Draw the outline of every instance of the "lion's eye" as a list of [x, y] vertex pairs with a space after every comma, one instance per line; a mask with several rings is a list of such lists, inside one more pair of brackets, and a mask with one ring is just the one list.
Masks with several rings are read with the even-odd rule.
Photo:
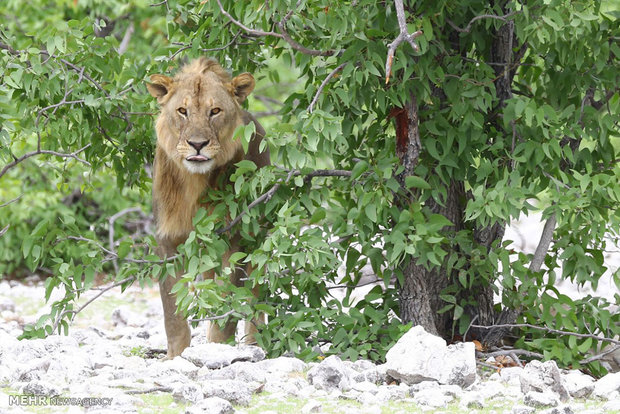
[[187, 114], [187, 110], [185, 108], [181, 107], [177, 109], [178, 113], [182, 114], [180, 115], [186, 116]]
[[210, 113], [211, 116], [215, 115], [221, 112], [221, 109], [219, 108], [213, 108]]

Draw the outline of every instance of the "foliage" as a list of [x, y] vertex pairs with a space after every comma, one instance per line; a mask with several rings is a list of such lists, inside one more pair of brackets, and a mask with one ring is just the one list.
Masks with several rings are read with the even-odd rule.
[[[620, 322], [606, 302], [591, 298], [575, 301], [559, 294], [552, 283], [558, 278], [595, 285], [604, 272], [603, 252], [618, 241], [620, 188], [618, 125], [618, 3], [551, 0], [508, 4], [513, 13], [503, 18], [475, 18], [482, 15], [503, 16], [501, 8], [485, 2], [416, 1], [407, 11], [409, 31], [423, 30], [417, 53], [405, 42], [396, 51], [389, 85], [384, 82], [387, 46], [399, 33], [393, 2], [357, 1], [165, 1], [152, 8], [146, 1], [108, 2], [55, 0], [44, 6], [10, 0], [0, 7], [3, 76], [0, 88], [0, 155], [3, 165], [39, 148], [68, 154], [84, 149], [71, 158], [39, 153], [0, 176], [2, 201], [24, 194], [20, 200], [0, 210], [0, 219], [12, 226], [2, 239], [2, 272], [12, 271], [24, 259], [29, 268], [50, 267], [49, 289], [64, 285], [66, 296], [26, 336], [49, 334], [57, 321], [64, 327], [80, 291], [92, 287], [93, 274], [112, 271], [105, 257], [125, 259], [114, 276], [118, 282], [135, 276], [140, 282], [184, 269], [183, 283], [176, 286], [180, 309], [197, 319], [230, 313], [235, 318], [248, 317], [256, 310], [269, 314], [269, 323], [260, 330], [259, 343], [274, 356], [289, 351], [311, 358], [314, 345], [331, 344], [330, 352], [379, 360], [405, 329], [396, 317], [398, 266], [411, 258], [424, 267], [454, 269], [456, 275], [439, 299], [453, 322], [454, 334], [464, 333], [472, 321], [464, 310], [476, 302], [475, 286], [495, 286], [504, 307], [523, 306], [523, 320], [559, 329], [595, 332], [608, 337], [620, 334]], [[179, 249], [180, 257], [172, 264], [151, 255], [152, 240], [127, 238], [106, 253], [106, 217], [132, 204], [148, 208], [149, 178], [142, 166], [153, 158], [152, 116], [157, 110], [142, 84], [148, 74], [169, 72], [180, 60], [205, 54], [215, 57], [234, 72], [251, 71], [260, 82], [249, 107], [254, 111], [270, 110], [270, 101], [281, 100], [278, 118], [264, 118], [274, 166], [257, 170], [251, 162], [240, 162], [228, 188], [206, 195], [218, 204], [211, 215], [201, 211], [195, 219], [196, 229]], [[513, 255], [504, 243], [488, 251], [472, 240], [473, 228], [509, 221], [540, 207], [545, 219], [555, 214], [558, 223], [543, 271], [530, 272], [528, 255]], [[415, 173], [400, 186], [391, 109], [404, 107], [414, 94], [419, 104], [422, 151]], [[495, 83], [498, 77], [492, 60], [490, 32], [511, 23], [524, 55], [514, 66], [513, 94], [500, 105]], [[252, 265], [245, 287], [235, 288], [196, 278], [201, 272], [214, 268], [224, 277], [230, 270], [220, 262], [231, 232], [221, 232], [230, 218], [244, 214], [232, 231], [241, 233], [244, 252], [231, 258], [231, 266]], [[560, 340], [532, 331], [523, 343], [569, 365], [598, 348], [596, 341], [570, 338]], [[449, 232], [450, 220], [428, 209], [431, 199], [441, 205], [451, 182], [461, 182], [467, 192], [463, 231]], [[103, 207], [93, 222], [84, 211], [66, 209], [57, 201], [77, 186]], [[370, 269], [383, 283], [356, 299], [353, 289]], [[136, 30], [122, 55], [118, 50], [130, 25]], [[250, 289], [258, 283], [262, 292], [258, 303], [251, 303]], [[396, 200], [405, 193], [417, 195], [405, 209]], [[125, 190], [122, 199], [114, 194], [111, 177]], [[275, 188], [265, 201], [249, 209], [251, 202]], [[316, 175], [322, 170], [347, 172], [337, 177]], [[335, 294], [334, 286], [344, 286], [344, 298]], [[68, 236], [94, 240], [77, 243]], [[246, 142], [251, 131], [238, 132]], [[47, 181], [32, 178], [43, 174]]]

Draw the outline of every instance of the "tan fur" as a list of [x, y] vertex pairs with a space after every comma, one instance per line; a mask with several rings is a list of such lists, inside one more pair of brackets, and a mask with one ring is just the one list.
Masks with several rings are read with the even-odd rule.
[[[161, 112], [156, 122], [157, 144], [154, 166], [153, 187], [153, 207], [156, 223], [156, 236], [161, 256], [175, 255], [177, 246], [184, 241], [193, 229], [192, 220], [199, 207], [209, 207], [200, 203], [201, 196], [206, 190], [215, 186], [221, 175], [230, 172], [229, 166], [245, 158], [253, 161], [260, 167], [269, 164], [269, 151], [259, 152], [259, 146], [265, 132], [252, 116], [241, 108], [241, 104], [254, 87], [254, 80], [251, 74], [245, 73], [233, 78], [214, 60], [202, 58], [185, 65], [173, 78], [163, 75], [152, 75], [147, 87], [150, 94], [156, 98], [161, 107]], [[168, 278], [160, 284], [168, 344], [168, 357], [172, 358], [180, 354], [189, 344], [189, 327], [185, 319], [175, 313], [176, 307], [174, 295], [169, 294], [176, 278]], [[250, 143], [248, 153], [244, 154], [240, 141], [232, 139], [235, 128], [253, 121], [256, 126], [256, 133]], [[234, 331], [235, 324], [230, 324], [221, 330], [214, 323], [209, 330], [209, 338], [219, 342], [225, 341]], [[223, 258], [223, 265], [228, 265], [227, 258], [238, 249], [238, 237], [234, 235], [230, 252]], [[233, 274], [232, 283], [239, 284], [239, 274]], [[206, 277], [215, 277], [212, 273]]]

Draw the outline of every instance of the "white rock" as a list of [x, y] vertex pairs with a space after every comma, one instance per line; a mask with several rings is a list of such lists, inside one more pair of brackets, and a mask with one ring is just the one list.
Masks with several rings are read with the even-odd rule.
[[199, 384], [193, 383], [187, 383], [179, 386], [174, 389], [172, 393], [173, 397], [176, 401], [194, 403], [196, 403], [204, 399], [204, 394]]
[[308, 368], [308, 364], [301, 360], [296, 358], [288, 357], [281, 357], [273, 359], [267, 359], [260, 361], [255, 364], [258, 368], [265, 371], [269, 373], [274, 373], [283, 374], [295, 372], [302, 372]]
[[61, 390], [57, 385], [45, 381], [35, 380], [25, 385], [21, 390], [22, 394], [34, 395], [43, 396], [56, 396], [60, 394]]
[[571, 370], [566, 374], [562, 375], [563, 380], [566, 387], [571, 397], [576, 398], [586, 398], [593, 392], [594, 388], [594, 382], [595, 380], [591, 377], [579, 371], [575, 370]]
[[231, 414], [235, 411], [231, 403], [224, 399], [217, 397], [210, 397], [202, 400], [197, 404], [193, 406], [187, 408], [185, 412], [187, 414], [202, 414], [206, 413], [211, 414]]
[[549, 391], [546, 392], [528, 391], [525, 395], [523, 400], [526, 405], [537, 408], [542, 408], [555, 407], [559, 405], [558, 398], [556, 394]]
[[352, 390], [353, 390], [364, 393], [365, 392], [375, 395], [378, 391], [378, 389], [377, 385], [371, 382], [367, 381], [363, 381], [363, 382], [354, 383], [352, 386]]
[[206, 367], [210, 369], [218, 369], [230, 365], [235, 362], [248, 361], [255, 362], [263, 360], [265, 356], [264, 352], [261, 348], [254, 346], [250, 346], [244, 345], [236, 347], [224, 344], [214, 343], [207, 343], [191, 346], [185, 349], [181, 356], [199, 367]]
[[381, 365], [379, 366], [374, 366], [368, 369], [362, 371], [355, 374], [352, 378], [354, 382], [360, 382], [367, 381], [376, 384], [388, 383], [388, 377], [385, 365]]
[[149, 368], [160, 372], [163, 371], [182, 374], [190, 377], [196, 374], [199, 370], [199, 368], [191, 362], [181, 356], [178, 356], [171, 360], [163, 360], [154, 362]]
[[564, 406], [560, 406], [552, 408], [547, 409], [540, 412], [540, 414], [574, 414], [574, 413], [570, 406], [566, 405], [562, 405]]
[[248, 406], [250, 402], [252, 394], [252, 389], [246, 384], [242, 382], [233, 380], [212, 380], [208, 381], [205, 381], [202, 385], [203, 392], [205, 397], [220, 397], [230, 402], [230, 403], [244, 406]]
[[5, 311], [15, 312], [15, 303], [10, 298], [6, 297], [0, 297], [0, 312]]
[[375, 395], [376, 400], [381, 402], [402, 400], [407, 397], [408, 393], [408, 388], [405, 384], [401, 384], [401, 386], [396, 386], [392, 385], [388, 386], [383, 386], [379, 387]]
[[536, 410], [536, 409], [532, 407], [522, 406], [514, 406], [511, 411], [511, 414], [533, 414]]
[[434, 408], [445, 407], [453, 400], [453, 397], [444, 393], [441, 389], [437, 388], [430, 388], [421, 390], [413, 395], [413, 398], [416, 403], [420, 405]]
[[503, 368], [497, 373], [492, 374], [489, 378], [489, 380], [498, 380], [504, 383], [516, 385], [520, 385], [520, 378], [522, 371], [523, 373], [523, 368], [519, 367], [507, 367]]
[[453, 384], [466, 387], [472, 384], [476, 378], [475, 347], [473, 343], [463, 343], [447, 346], [443, 339], [427, 333], [422, 326], [415, 326], [408, 331], [388, 352], [386, 356], [387, 375], [411, 385], [422, 381], [435, 380], [443, 384]]
[[483, 398], [477, 395], [470, 394], [466, 394], [461, 398], [459, 402], [459, 406], [462, 411], [467, 411], [464, 409], [484, 409], [485, 405]]
[[520, 380], [522, 393], [526, 394], [532, 391], [539, 393], [554, 393], [560, 401], [565, 402], [570, 399], [570, 395], [565, 385], [559, 370], [555, 361], [547, 361], [543, 363], [539, 361], [535, 360], [527, 364], [521, 373]]
[[146, 325], [148, 321], [147, 318], [137, 313], [130, 310], [128, 306], [121, 306], [117, 308], [112, 312], [111, 320], [114, 326], [123, 326], [142, 327]]
[[604, 404], [602, 408], [606, 412], [612, 412], [617, 411], [615, 412], [620, 412], [620, 399], [614, 399], [616, 400], [609, 401]]
[[308, 382], [313, 385], [318, 389], [327, 390], [327, 391], [337, 389], [344, 391], [351, 389], [351, 378], [354, 374], [353, 370], [345, 366], [345, 365], [338, 356], [333, 355], [328, 357], [319, 364], [310, 369], [307, 374]]
[[266, 382], [268, 377], [273, 380], [281, 378], [282, 374], [278, 375], [271, 374], [260, 368], [257, 363], [247, 362], [238, 362], [220, 369], [214, 370], [208, 369], [204, 367], [199, 370], [197, 377], [199, 380], [222, 379], [234, 379], [245, 382]]
[[615, 373], [610, 373], [601, 378], [594, 383], [594, 389], [592, 394], [596, 397], [601, 399], [610, 400], [615, 400], [620, 399], [620, 371]]
[[303, 406], [301, 410], [302, 414], [317, 413], [321, 412], [322, 410], [322, 405], [319, 401], [313, 400], [311, 400]]

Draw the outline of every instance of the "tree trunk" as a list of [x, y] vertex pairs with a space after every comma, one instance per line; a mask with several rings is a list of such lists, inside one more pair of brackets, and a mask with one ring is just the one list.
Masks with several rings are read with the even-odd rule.
[[[440, 315], [436, 312], [447, 304], [439, 298], [440, 293], [453, 280], [455, 275], [447, 274], [444, 267], [428, 270], [413, 260], [402, 264], [399, 270], [402, 274], [402, 284], [399, 284], [399, 294], [400, 316], [403, 323], [412, 322], [416, 325], [421, 325], [429, 332], [448, 339], [452, 337], [451, 315], [447, 313]], [[517, 45], [513, 22], [509, 21], [490, 34], [492, 42], [488, 59], [493, 63], [496, 74], [495, 85], [498, 100], [495, 110], [489, 112], [487, 121], [494, 126], [496, 130], [502, 131], [501, 113], [507, 99], [513, 97], [511, 88], [517, 65], [525, 52], [527, 45], [522, 45], [515, 51]], [[419, 134], [419, 119], [416, 99], [413, 95], [405, 108], [394, 111], [390, 114], [396, 118], [397, 154], [404, 171], [397, 178], [403, 187], [405, 177], [412, 175], [418, 160], [422, 146]], [[460, 297], [474, 297], [477, 301], [477, 306], [470, 306], [465, 309], [471, 320], [481, 325], [490, 325], [500, 322], [514, 322], [517, 315], [514, 310], [507, 310], [498, 315], [494, 309], [492, 285], [477, 284], [471, 291], [462, 291]], [[463, 221], [467, 198], [463, 182], [451, 181], [447, 189], [448, 198], [442, 206], [430, 199], [425, 203], [434, 213], [441, 214], [450, 220], [454, 225], [443, 230], [449, 233], [455, 233], [465, 228]], [[503, 238], [506, 223], [497, 223], [488, 227], [477, 227], [472, 229], [472, 237], [475, 243], [483, 247], [488, 252], [496, 242]], [[488, 331], [471, 329], [470, 333], [488, 345], [496, 345], [507, 331]], [[411, 200], [401, 198], [396, 201], [404, 209]], [[439, 98], [445, 98], [445, 94], [439, 90]], [[506, 9], [505, 1], [502, 8]], [[458, 35], [455, 39], [458, 45]]]

